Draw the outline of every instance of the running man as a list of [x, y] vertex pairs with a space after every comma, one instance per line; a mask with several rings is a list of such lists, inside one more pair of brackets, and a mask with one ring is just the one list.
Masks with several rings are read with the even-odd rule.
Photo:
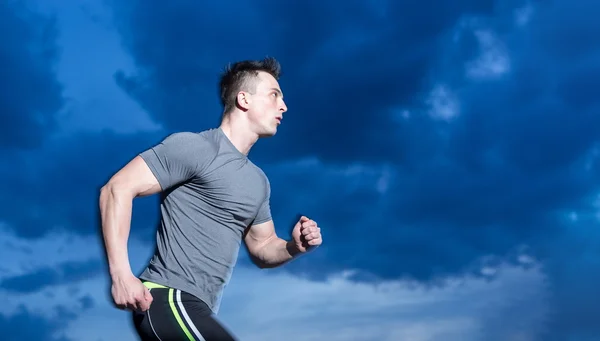
[[[321, 245], [322, 241], [320, 230], [315, 221], [303, 216], [294, 227], [289, 241], [279, 238], [276, 234], [270, 211], [270, 183], [263, 171], [249, 160], [248, 153], [259, 138], [274, 136], [287, 108], [279, 85], [280, 65], [274, 58], [266, 58], [259, 61], [242, 61], [227, 67], [220, 80], [220, 96], [224, 108], [220, 126], [200, 132], [180, 132], [172, 134], [156, 145], [138, 155], [115, 174], [101, 189], [100, 202], [103, 235], [112, 283], [111, 291], [115, 306], [132, 311], [134, 326], [142, 340], [172, 341], [185, 340], [235, 340], [234, 336], [216, 319], [222, 293], [231, 276], [242, 240], [247, 244], [250, 255], [260, 268], [277, 267]], [[129, 262], [127, 246], [134, 198], [161, 192], [161, 215], [156, 250], [147, 267], [139, 277], [134, 276]]]

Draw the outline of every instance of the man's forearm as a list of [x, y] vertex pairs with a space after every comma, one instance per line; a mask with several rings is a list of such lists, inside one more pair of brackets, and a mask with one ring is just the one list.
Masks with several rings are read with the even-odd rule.
[[102, 188], [100, 196], [100, 206], [102, 231], [106, 249], [109, 269], [112, 278], [121, 274], [127, 274], [131, 273], [131, 269], [128, 256], [127, 246], [130, 230], [130, 226], [133, 200], [124, 195], [120, 195], [110, 184]]
[[300, 252], [291, 241], [286, 241], [280, 238], [275, 237], [263, 245], [253, 258], [259, 267], [264, 268], [273, 268], [284, 264], [297, 257], [300, 253]]

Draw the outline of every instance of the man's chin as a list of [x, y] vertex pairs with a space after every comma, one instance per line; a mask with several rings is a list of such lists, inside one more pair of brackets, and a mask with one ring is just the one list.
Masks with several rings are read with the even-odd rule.
[[262, 138], [266, 138], [270, 137], [275, 136], [277, 132], [277, 128], [275, 128], [271, 130], [266, 130], [262, 132], [262, 134], [258, 135]]
[[259, 136], [261, 138], [267, 138], [272, 137], [276, 135], [276, 131], [274, 132], [270, 132], [264, 133]]

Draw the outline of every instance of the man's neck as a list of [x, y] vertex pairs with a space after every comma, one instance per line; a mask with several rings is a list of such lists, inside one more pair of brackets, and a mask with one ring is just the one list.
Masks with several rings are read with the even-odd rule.
[[248, 155], [252, 147], [258, 139], [258, 135], [250, 130], [247, 123], [237, 119], [233, 119], [230, 117], [224, 119], [219, 127], [236, 148], [244, 155]]

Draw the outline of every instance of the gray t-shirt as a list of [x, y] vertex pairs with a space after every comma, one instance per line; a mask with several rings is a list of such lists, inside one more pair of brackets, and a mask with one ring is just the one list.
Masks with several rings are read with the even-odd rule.
[[157, 249], [140, 278], [187, 292], [201, 299], [216, 313], [219, 309], [222, 293], [231, 276], [238, 254], [244, 230], [250, 225], [264, 223], [271, 219], [269, 202], [270, 194], [270, 184], [265, 174], [234, 146], [219, 127], [198, 133], [186, 132], [174, 133], [155, 146], [140, 154], [156, 177], [162, 188], [161, 199], [161, 217], [157, 235]]

